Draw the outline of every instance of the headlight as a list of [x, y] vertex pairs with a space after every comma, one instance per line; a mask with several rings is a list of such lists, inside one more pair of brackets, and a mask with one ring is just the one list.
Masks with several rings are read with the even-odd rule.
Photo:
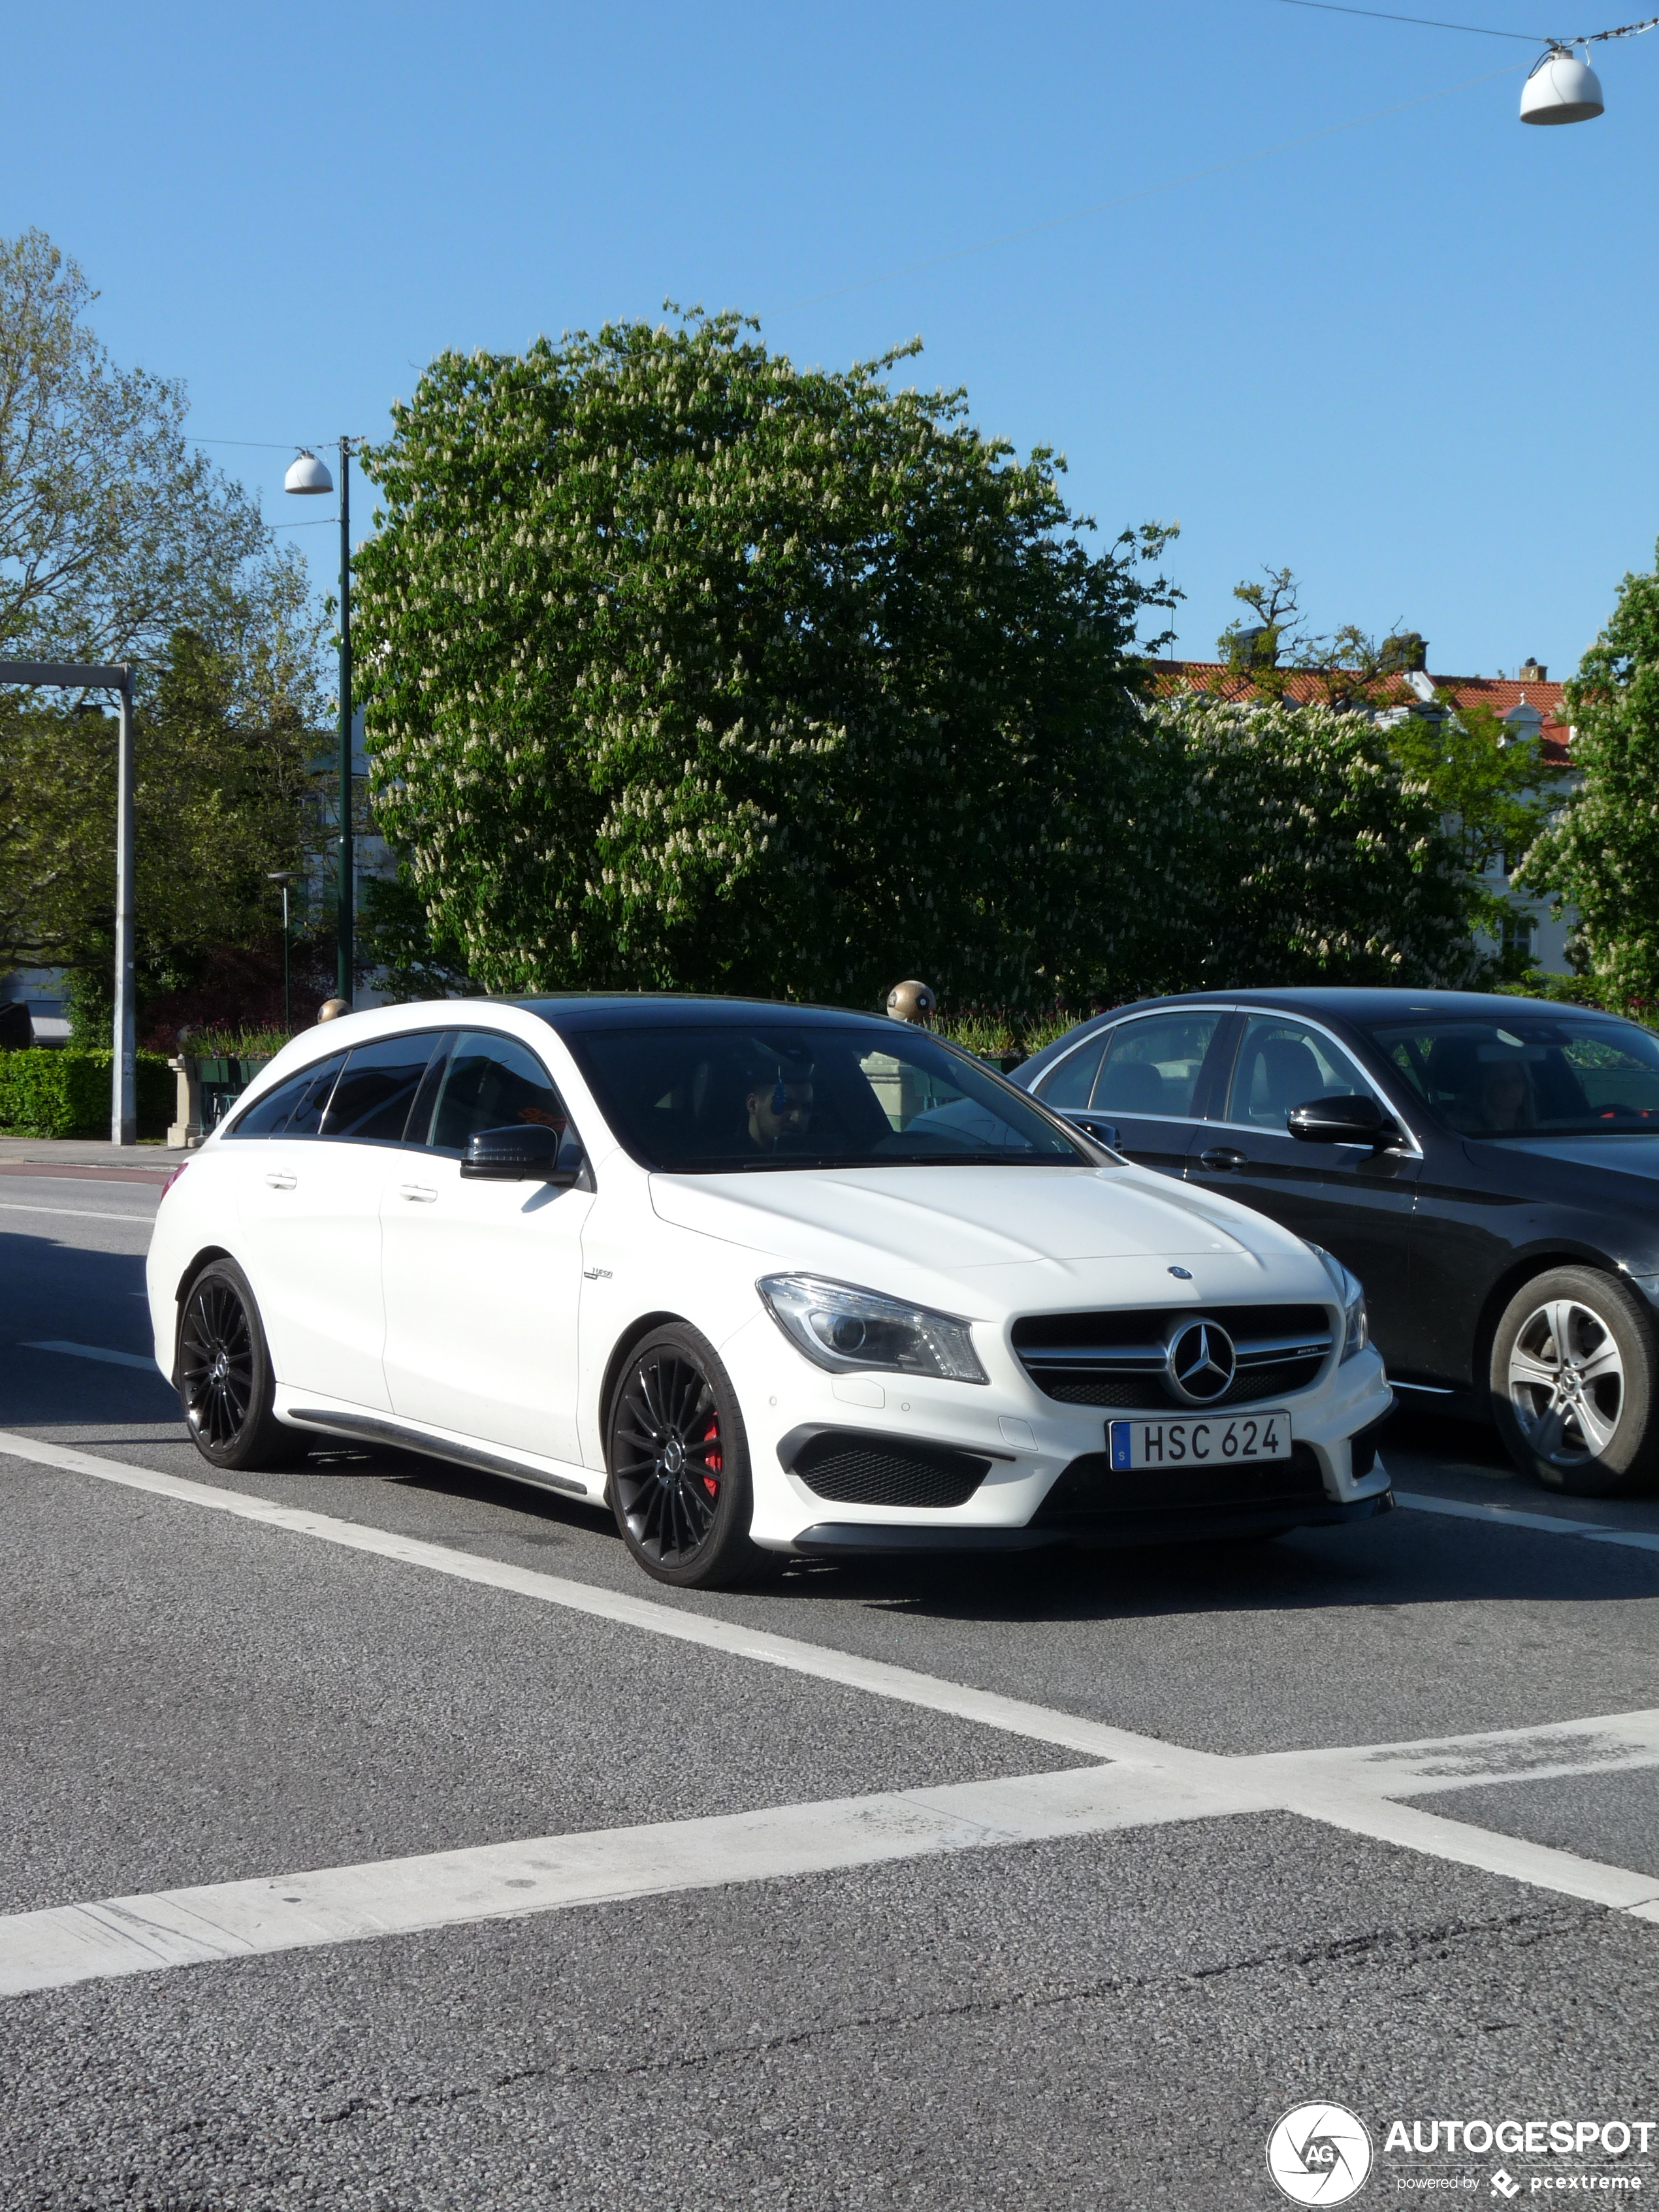
[[1310, 1242], [1310, 1248], [1322, 1261], [1335, 1288], [1343, 1307], [1343, 1337], [1339, 1364], [1355, 1356], [1369, 1344], [1368, 1316], [1363, 1286], [1349, 1269], [1327, 1249]]
[[763, 1278], [756, 1285], [762, 1300], [784, 1334], [814, 1364], [834, 1372], [884, 1370], [983, 1384], [989, 1380], [973, 1348], [968, 1322], [852, 1285], [810, 1275], [787, 1273]]

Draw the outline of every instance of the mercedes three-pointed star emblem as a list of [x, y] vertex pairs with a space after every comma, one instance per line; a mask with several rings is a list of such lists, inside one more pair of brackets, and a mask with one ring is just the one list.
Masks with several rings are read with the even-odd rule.
[[1165, 1364], [1167, 1383], [1176, 1396], [1192, 1405], [1214, 1404], [1232, 1387], [1237, 1365], [1235, 1347], [1227, 1332], [1212, 1320], [1200, 1319], [1188, 1322], [1176, 1329], [1168, 1340]]

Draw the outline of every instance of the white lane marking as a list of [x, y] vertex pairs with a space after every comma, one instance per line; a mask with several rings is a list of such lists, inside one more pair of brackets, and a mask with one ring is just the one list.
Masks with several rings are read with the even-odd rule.
[[154, 1213], [101, 1209], [82, 1209], [51, 1205], [0, 1200], [0, 1210], [27, 1212], [71, 1218], [131, 1222], [148, 1225], [154, 1223]]
[[1498, 1504], [1474, 1503], [1446, 1499], [1428, 1495], [1395, 1492], [1396, 1504], [1404, 1509], [1512, 1526], [1560, 1536], [1568, 1536], [1646, 1550], [1659, 1551], [1659, 1533], [1608, 1529], [1604, 1523], [1577, 1522], [1559, 1516], [1538, 1514]]
[[24, 1994], [78, 1982], [750, 1881], [782, 1879], [927, 1856], [1103, 1834], [1123, 1829], [1283, 1808], [1366, 1836], [1644, 1917], [1659, 1917], [1659, 1881], [1339, 1787], [1262, 1788], [1263, 1761], [1210, 1759], [1206, 1782], [1116, 1764], [856, 1798], [768, 1808], [741, 1814], [575, 1833], [51, 1908], [0, 1919], [0, 1996]]
[[[547, 1602], [589, 1615], [1111, 1760], [1123, 1781], [1153, 1792], [1183, 1791], [1213, 1814], [1285, 1808], [1354, 1832], [1618, 1909], [1659, 1919], [1659, 1881], [1387, 1801], [1379, 1786], [1424, 1788], [1425, 1767], [1463, 1753], [1459, 1783], [1527, 1778], [1528, 1749], [1535, 1746], [1549, 1771], [1581, 1771], [1659, 1762], [1659, 1719], [1644, 1713], [1399, 1745], [1241, 1758], [1211, 1754], [905, 1668], [564, 1578], [0, 1431], [0, 1452]], [[1567, 1735], [1580, 1739], [1577, 1758], [1563, 1762]], [[1419, 1753], [1401, 1773], [1398, 1754]]]
[[160, 1370], [153, 1357], [131, 1354], [111, 1349], [84, 1345], [65, 1340], [43, 1340], [23, 1343], [21, 1347], [56, 1354], [70, 1356], [140, 1370], [160, 1376]]
[[1201, 1794], [1094, 1766], [988, 1782], [772, 1808], [733, 1815], [526, 1839], [475, 1848], [64, 1906], [0, 1919], [0, 1995], [17, 1995], [73, 1982], [752, 1881], [772, 1880], [964, 1850], [1059, 1838], [1207, 1814], [1212, 1808]]

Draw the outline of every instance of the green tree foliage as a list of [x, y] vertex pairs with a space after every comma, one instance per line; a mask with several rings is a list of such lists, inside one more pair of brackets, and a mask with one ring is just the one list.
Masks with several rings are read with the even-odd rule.
[[356, 941], [362, 968], [375, 974], [378, 987], [395, 1003], [472, 994], [460, 948], [437, 937], [408, 863], [401, 861], [393, 877], [365, 877], [361, 884]]
[[[1390, 747], [1407, 776], [1426, 788], [1443, 815], [1470, 883], [1474, 925], [1502, 944], [1505, 926], [1518, 910], [1516, 902], [1493, 886], [1484, 872], [1495, 861], [1512, 871], [1536, 839], [1547, 819], [1562, 774], [1544, 759], [1540, 739], [1518, 738], [1489, 705], [1480, 703], [1458, 707], [1449, 695], [1441, 695], [1436, 710], [1406, 716], [1389, 731]], [[1524, 960], [1506, 953], [1506, 971], [1522, 972]]]
[[1474, 980], [1477, 966], [1469, 938], [1475, 891], [1457, 844], [1443, 829], [1440, 805], [1424, 778], [1403, 769], [1387, 732], [1367, 714], [1323, 705], [1255, 704], [1182, 695], [1152, 709], [1148, 741], [1165, 753], [1162, 778], [1182, 790], [1182, 829], [1170, 862], [1182, 895], [1164, 922], [1158, 967], [1142, 979], [1147, 990], [1342, 981], [1365, 984], [1452, 985]]
[[1625, 576], [1613, 616], [1565, 687], [1564, 714], [1576, 727], [1571, 758], [1583, 780], [1526, 855], [1518, 878], [1534, 889], [1571, 903], [1579, 910], [1578, 946], [1596, 996], [1612, 1006], [1650, 1012], [1659, 1003], [1659, 570]]
[[[243, 621], [225, 646], [180, 629], [148, 674], [136, 719], [136, 909], [141, 996], [179, 987], [205, 951], [270, 939], [276, 910], [269, 871], [302, 868], [319, 833], [307, 765], [319, 712], [310, 672], [315, 619], [297, 569], [278, 571], [283, 591], [242, 610]], [[63, 965], [74, 971], [77, 1010], [94, 1034], [109, 999], [115, 895], [113, 842], [117, 720], [100, 711], [76, 714], [0, 694], [0, 965]]]
[[1217, 650], [1231, 674], [1248, 679], [1256, 695], [1267, 698], [1313, 698], [1338, 708], [1371, 707], [1397, 690], [1400, 672], [1424, 666], [1425, 642], [1418, 632], [1397, 631], [1378, 639], [1352, 623], [1328, 634], [1315, 634], [1300, 625], [1299, 583], [1290, 568], [1264, 569], [1262, 581], [1245, 580], [1234, 587], [1233, 597], [1243, 605], [1247, 616], [1236, 617], [1217, 641]]
[[[0, 648], [8, 657], [136, 661], [137, 907], [141, 994], [176, 985], [209, 949], [248, 945], [275, 932], [269, 870], [298, 866], [314, 830], [314, 790], [304, 766], [326, 711], [317, 670], [322, 627], [298, 555], [276, 555], [254, 503], [190, 447], [182, 428], [187, 404], [182, 386], [114, 367], [82, 318], [93, 295], [79, 270], [36, 230], [0, 243]], [[15, 965], [68, 966], [73, 994], [95, 1031], [109, 997], [114, 902], [115, 720], [100, 695], [76, 706], [56, 690], [33, 696], [0, 690], [0, 972]]]
[[39, 229], [0, 242], [0, 650], [8, 657], [114, 661], [155, 651], [182, 621], [211, 626], [232, 581], [270, 543], [255, 503], [191, 447], [182, 428], [188, 404], [183, 385], [115, 367], [82, 318], [94, 295], [80, 270]]
[[1128, 534], [1103, 556], [1085, 549], [1045, 449], [1024, 461], [968, 425], [962, 395], [890, 389], [898, 353], [840, 374], [798, 368], [725, 314], [672, 327], [613, 325], [523, 355], [441, 356], [366, 466], [385, 496], [381, 532], [358, 556], [358, 613], [381, 826], [404, 848], [438, 940], [489, 988], [705, 987], [870, 1001], [901, 972], [922, 972], [956, 997], [1040, 1004], [1109, 969], [1147, 927], [1134, 852], [1144, 745], [1133, 701], [1136, 621], [1168, 594], [1140, 574], [1165, 533]]

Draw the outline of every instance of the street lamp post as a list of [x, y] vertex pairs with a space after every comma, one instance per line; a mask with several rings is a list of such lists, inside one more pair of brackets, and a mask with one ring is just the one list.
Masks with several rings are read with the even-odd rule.
[[136, 1019], [134, 935], [135, 797], [132, 674], [131, 664], [93, 665], [0, 661], [0, 682], [40, 688], [115, 690], [118, 702], [115, 946], [112, 1090], [112, 1143], [120, 1146], [136, 1146]]
[[[355, 947], [354, 943], [355, 898], [352, 808], [352, 669], [350, 624], [349, 459], [354, 440], [343, 435], [337, 441], [340, 460], [339, 514], [340, 538], [339, 692], [338, 747], [340, 787], [340, 822], [338, 858], [337, 994], [349, 1006], [354, 1001]], [[286, 492], [322, 495], [335, 489], [326, 467], [307, 449], [303, 449], [285, 474]]]
[[292, 1031], [290, 982], [289, 889], [295, 878], [295, 871], [269, 872], [267, 878], [280, 886], [282, 901], [284, 1003], [284, 1028], [290, 1035]]

